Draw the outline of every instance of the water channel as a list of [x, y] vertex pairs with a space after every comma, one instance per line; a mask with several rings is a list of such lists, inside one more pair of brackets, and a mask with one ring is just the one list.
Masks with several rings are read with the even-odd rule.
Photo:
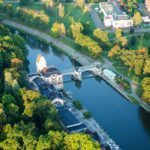
[[[150, 114], [144, 111], [143, 109], [136, 105], [132, 104], [123, 97], [118, 93], [104, 81], [100, 79], [92, 78], [84, 79], [81, 84], [72, 82], [65, 83], [65, 89], [72, 93], [74, 99], [80, 100], [85, 107], [91, 112], [93, 116], [97, 121], [117, 144], [124, 150], [150, 150]], [[74, 67], [74, 62], [70, 60], [67, 56], [54, 48], [53, 49], [45, 44], [42, 43], [28, 36], [25, 36], [27, 43], [27, 47], [29, 51], [28, 57], [29, 63], [30, 61], [29, 67], [30, 73], [36, 72], [36, 58], [38, 54], [43, 55], [47, 61], [47, 65], [54, 65], [61, 70], [68, 69]]]

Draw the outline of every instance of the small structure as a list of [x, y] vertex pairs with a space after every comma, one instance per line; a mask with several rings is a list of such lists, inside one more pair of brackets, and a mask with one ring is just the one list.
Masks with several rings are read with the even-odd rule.
[[104, 69], [103, 71], [103, 75], [110, 80], [115, 80], [115, 79], [117, 75], [115, 73], [108, 69]]
[[38, 54], [36, 62], [37, 72], [41, 75], [44, 80], [45, 81], [52, 85], [54, 85], [54, 87], [58, 90], [64, 89], [63, 88], [63, 77], [61, 73], [58, 69], [53, 66], [47, 67], [45, 58], [43, 56], [39, 55]]
[[104, 16], [104, 23], [105, 27], [121, 28], [128, 28], [133, 26], [133, 22], [125, 12], [122, 12], [122, 11], [118, 5], [116, 3], [118, 2], [112, 1], [114, 2], [109, 1], [107, 2], [100, 2], [99, 5], [100, 9]]
[[79, 132], [84, 131], [88, 128], [78, 120], [77, 120], [73, 114], [68, 109], [64, 107], [64, 108], [59, 109], [58, 113], [61, 121], [61, 123], [65, 130], [69, 132]]
[[143, 17], [142, 18], [143, 22], [146, 23], [150, 23], [150, 17], [149, 16], [145, 16]]
[[64, 100], [59, 98], [54, 98], [56, 99], [52, 100], [52, 104], [54, 104], [56, 108], [58, 108], [64, 106], [65, 101]]

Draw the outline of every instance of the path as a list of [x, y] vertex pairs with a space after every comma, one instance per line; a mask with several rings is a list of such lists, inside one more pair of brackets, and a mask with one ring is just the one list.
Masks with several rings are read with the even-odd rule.
[[85, 56], [84, 54], [84, 56], [81, 54], [76, 52], [76, 50], [75, 50], [69, 46], [54, 38], [43, 32], [39, 31], [36, 30], [23, 25], [10, 20], [6, 20], [8, 19], [4, 20], [3, 19], [2, 23], [7, 25], [18, 29], [24, 31], [29, 34], [32, 35], [36, 36], [40, 38], [42, 37], [42, 39], [49, 43], [52, 43], [62, 50], [66, 53], [70, 55], [70, 57], [76, 60], [81, 64], [84, 65], [91, 64], [92, 60], [93, 59], [89, 59], [91, 58]]

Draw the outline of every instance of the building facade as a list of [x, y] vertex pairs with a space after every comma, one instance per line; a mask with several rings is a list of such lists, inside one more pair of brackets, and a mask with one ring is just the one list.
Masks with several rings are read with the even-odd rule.
[[[100, 11], [103, 13], [104, 17], [104, 23], [105, 27], [121, 28], [128, 28], [133, 27], [133, 20], [130, 18], [129, 17], [126, 13], [121, 11], [121, 9], [117, 7], [117, 5], [112, 4], [111, 1], [107, 1], [109, 2], [101, 2], [99, 3]], [[116, 7], [118, 8], [115, 8]]]
[[44, 80], [45, 81], [50, 84], [54, 85], [55, 88], [59, 90], [63, 89], [64, 88], [63, 83], [63, 77], [61, 73], [58, 69], [53, 66], [47, 67], [45, 58], [43, 56], [39, 55], [37, 56], [36, 65], [37, 69], [37, 73], [39, 73]]
[[150, 0], [145, 0], [145, 5], [148, 11], [149, 13], [150, 11]]

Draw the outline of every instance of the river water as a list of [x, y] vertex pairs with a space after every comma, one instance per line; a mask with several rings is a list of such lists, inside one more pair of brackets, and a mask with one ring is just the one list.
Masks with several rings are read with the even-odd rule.
[[[89, 78], [82, 81], [82, 83], [77, 83], [71, 82], [65, 83], [65, 89], [72, 93], [74, 99], [80, 100], [83, 105], [91, 112], [93, 116], [96, 120], [104, 129], [117, 144], [124, 150], [150, 150], [150, 114], [144, 111], [143, 109], [136, 105], [132, 104], [123, 97], [118, 93], [104, 81], [100, 79], [93, 78]], [[54, 48], [53, 49], [45, 44], [42, 43], [28, 36], [25, 36], [27, 40], [27, 45], [29, 52], [28, 59], [30, 63], [29, 66], [30, 73], [36, 72], [36, 58], [38, 54], [43, 55], [47, 61], [47, 65], [54, 65], [61, 70], [68, 69], [74, 67], [74, 62], [70, 60], [67, 56]]]

